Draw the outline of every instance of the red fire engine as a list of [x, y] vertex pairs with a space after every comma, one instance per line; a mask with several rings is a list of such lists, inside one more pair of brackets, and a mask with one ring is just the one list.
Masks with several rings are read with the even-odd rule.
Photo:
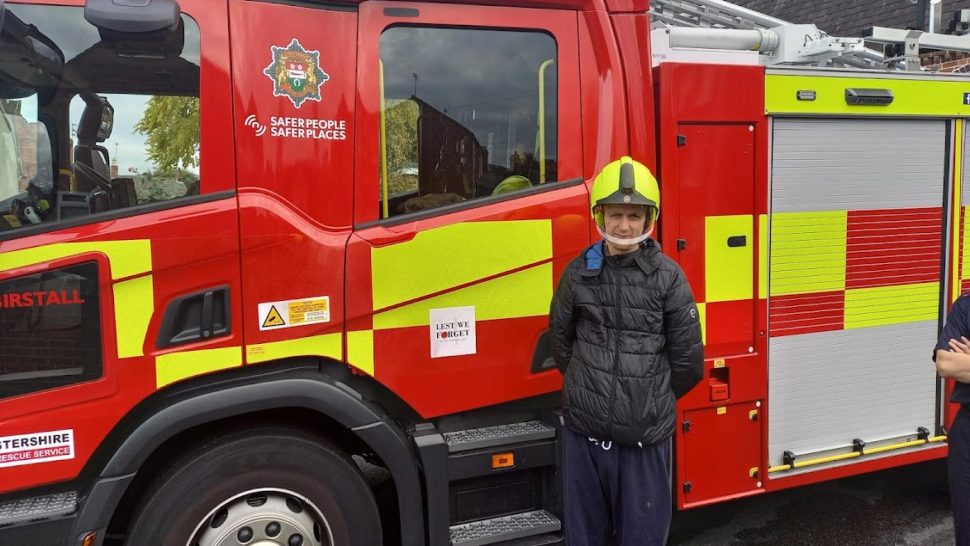
[[[719, 11], [670, 0], [549, 0], [421, 2], [332, 0], [0, 0], [0, 543], [5, 545], [480, 544], [554, 544], [562, 541], [557, 448], [560, 377], [547, 353], [548, 307], [557, 278], [569, 260], [596, 239], [587, 194], [595, 171], [622, 154], [648, 163], [661, 181], [660, 243], [690, 279], [705, 324], [705, 380], [679, 402], [673, 487], [678, 508], [687, 508], [945, 456], [945, 426], [952, 413], [929, 356], [946, 309], [970, 277], [964, 216], [970, 84], [965, 77], [920, 73], [913, 58], [888, 59], [853, 40], [828, 37], [809, 26], [766, 20], [740, 29], [727, 26], [744, 18], [717, 0]], [[655, 22], [721, 17], [715, 28], [660, 28], [650, 33]], [[872, 38], [887, 43], [946, 39], [877, 29]]]

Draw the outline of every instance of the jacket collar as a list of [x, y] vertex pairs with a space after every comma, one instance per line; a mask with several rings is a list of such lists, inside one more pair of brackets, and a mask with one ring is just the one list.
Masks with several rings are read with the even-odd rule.
[[[640, 248], [635, 254], [634, 261], [645, 274], [649, 274], [660, 267], [661, 255], [659, 244], [654, 239], [650, 238], [640, 244]], [[598, 276], [603, 267], [606, 251], [604, 241], [599, 241], [587, 249], [583, 254], [585, 267], [581, 272], [582, 276], [591, 277]]]

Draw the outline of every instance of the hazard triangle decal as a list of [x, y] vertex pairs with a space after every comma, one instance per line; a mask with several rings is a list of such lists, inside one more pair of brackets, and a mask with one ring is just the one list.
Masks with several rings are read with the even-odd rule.
[[285, 326], [286, 323], [274, 305], [270, 310], [262, 324], [261, 328], [268, 328], [272, 327]]

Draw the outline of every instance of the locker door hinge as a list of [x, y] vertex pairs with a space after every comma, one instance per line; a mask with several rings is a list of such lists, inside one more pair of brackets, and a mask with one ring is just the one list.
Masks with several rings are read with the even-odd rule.
[[683, 491], [686, 493], [690, 493], [692, 490], [692, 486], [691, 482], [684, 482], [683, 487]]
[[677, 242], [677, 249], [678, 251], [682, 251], [686, 249], [687, 245], [687, 241], [684, 239], [678, 239]]
[[682, 422], [682, 431], [685, 432], [689, 432], [691, 429], [692, 423], [688, 420], [686, 420]]
[[686, 135], [681, 134], [677, 134], [677, 145], [678, 147], [682, 147], [686, 145], [687, 141], [687, 139]]

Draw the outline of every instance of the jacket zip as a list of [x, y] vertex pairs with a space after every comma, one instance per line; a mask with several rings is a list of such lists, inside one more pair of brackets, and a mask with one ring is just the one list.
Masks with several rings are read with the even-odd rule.
[[621, 320], [621, 298], [622, 268], [618, 259], [614, 265], [617, 275], [615, 309], [616, 331], [615, 349], [612, 378], [607, 425], [608, 432], [610, 437], [606, 440], [613, 440], [614, 409], [615, 405], [615, 391], [617, 383], [618, 366], [620, 355], [620, 335], [622, 331]]

